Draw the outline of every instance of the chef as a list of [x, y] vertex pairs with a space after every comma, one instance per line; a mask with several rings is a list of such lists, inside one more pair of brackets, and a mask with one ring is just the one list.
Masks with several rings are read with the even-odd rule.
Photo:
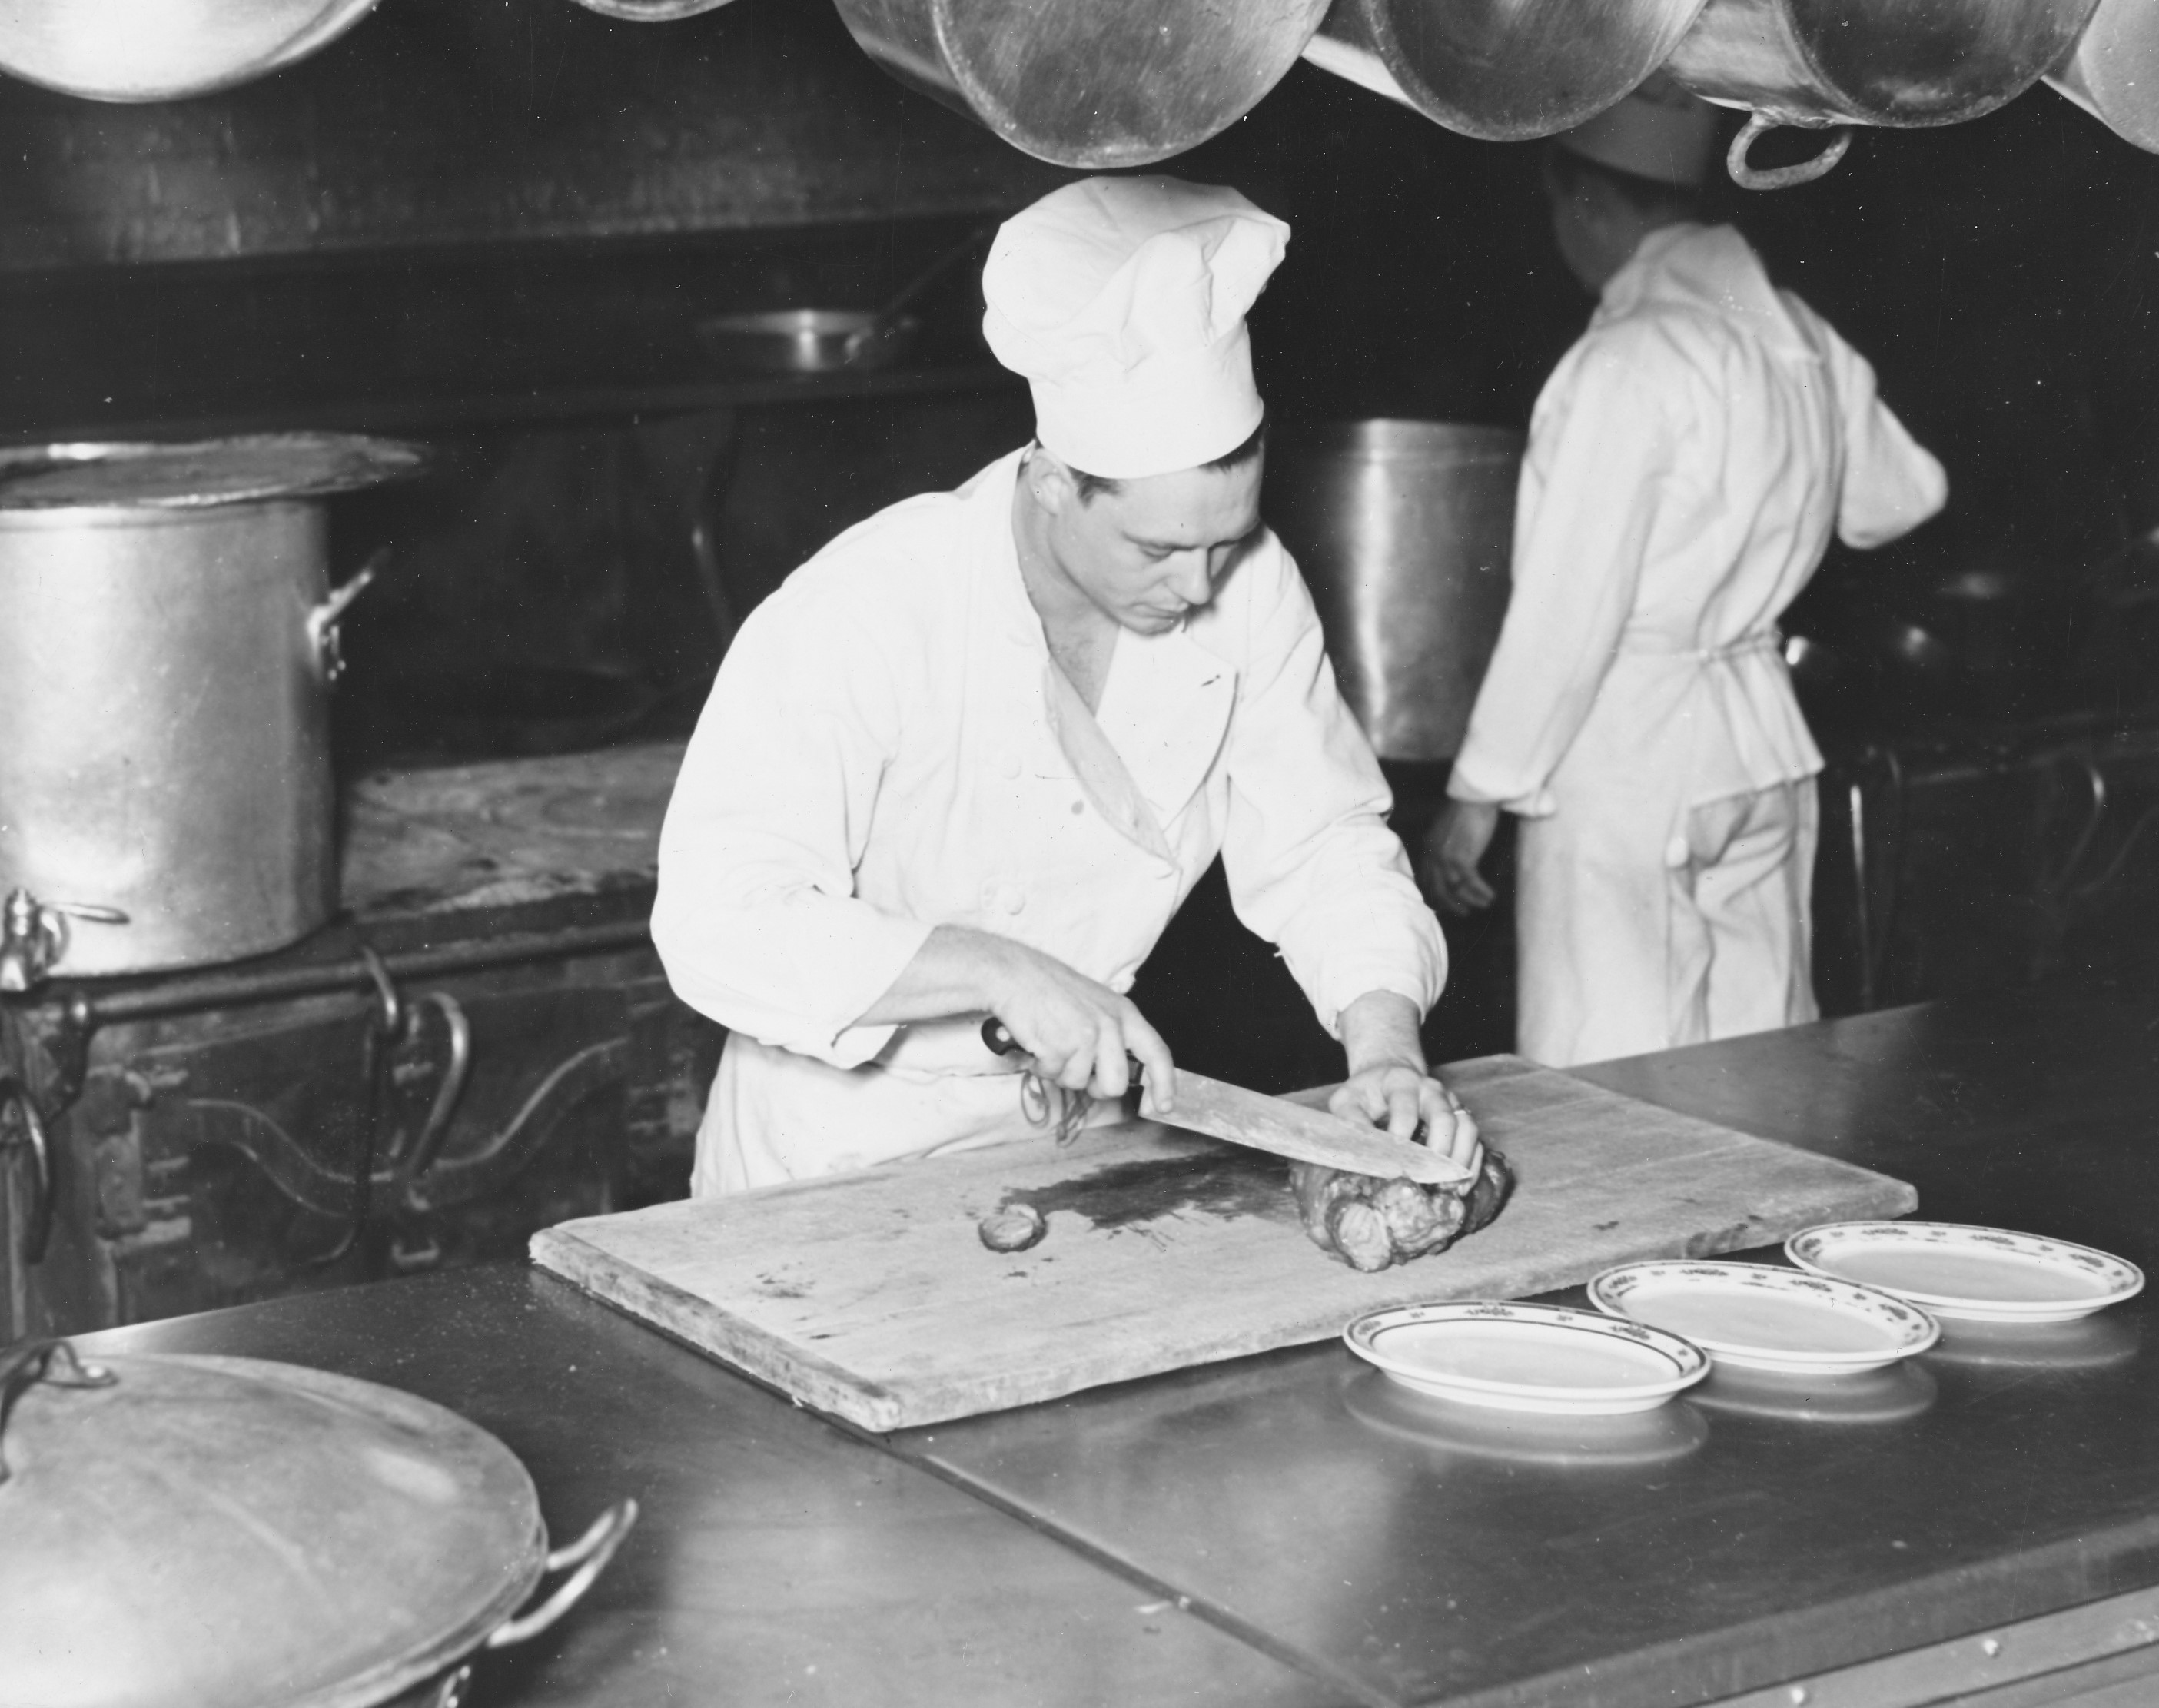
[[[1337, 693], [1312, 603], [1291, 558], [1259, 518], [1263, 418], [1244, 316], [1283, 254], [1288, 229], [1233, 191], [1155, 176], [1068, 184], [1005, 224], [985, 267], [986, 335], [998, 360], [1030, 381], [1038, 437], [951, 491], [901, 502], [838, 536], [751, 615], [732, 646], [688, 749], [663, 828], [653, 936], [676, 991], [730, 1030], [700, 1134], [692, 1193], [708, 1195], [993, 1142], [1115, 1114], [1134, 1057], [1144, 1070], [1147, 1112], [1173, 1115], [1170, 1051], [1124, 992], [1178, 905], [1219, 851], [1240, 919], [1274, 943], [1348, 1060], [1333, 1109], [1471, 1160], [1475, 1126], [1426, 1067], [1417, 1030], [1447, 970], [1442, 936], [1384, 820], [1390, 799], [1366, 743]], [[992, 1053], [981, 1032], [992, 1014], [1017, 1038], [1023, 1060]]]
[[1809, 968], [1810, 899], [1821, 758], [1801, 717], [1782, 655], [1777, 620], [1815, 572], [1833, 532], [1855, 547], [1885, 543], [1935, 514], [1947, 497], [1944, 471], [1877, 398], [1871, 366], [1804, 303], [1774, 287], [1740, 233], [1694, 217], [1715, 137], [1712, 110], [1659, 79], [1560, 141], [1546, 168], [1556, 236], [1567, 267], [1601, 300], [1587, 333], [1562, 360], [1536, 402], [1518, 496], [1510, 608], [1421, 862], [1429, 889], [1450, 912], [1487, 907], [1494, 897], [1478, 869], [1503, 809], [1522, 816], [1518, 851], [1519, 1049], [1539, 1062], [1564, 1066], [1795, 1023], [1816, 1017]]

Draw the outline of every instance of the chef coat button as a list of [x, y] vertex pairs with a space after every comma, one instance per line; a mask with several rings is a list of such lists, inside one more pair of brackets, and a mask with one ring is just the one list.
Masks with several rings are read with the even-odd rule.
[[1021, 761], [1017, 755], [1008, 754], [1001, 761], [1000, 769], [1002, 775], [1008, 779], [1017, 779], [1020, 774], [1022, 768]]
[[1690, 852], [1687, 841], [1684, 837], [1675, 836], [1670, 840], [1665, 850], [1665, 862], [1668, 868], [1677, 871], [1689, 865]]
[[1023, 892], [1017, 886], [1007, 885], [1000, 889], [997, 895], [997, 904], [1003, 912], [1008, 914], [1017, 914], [1023, 909], [1026, 899]]

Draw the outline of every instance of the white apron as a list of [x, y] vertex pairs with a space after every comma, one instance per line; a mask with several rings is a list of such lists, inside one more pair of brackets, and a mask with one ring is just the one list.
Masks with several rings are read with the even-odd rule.
[[1869, 365], [1802, 303], [1774, 289], [1737, 232], [1684, 224], [1654, 232], [1606, 287], [1597, 315], [1539, 396], [1518, 499], [1510, 607], [1448, 787], [1456, 798], [1499, 803], [1521, 815], [1518, 1044], [1532, 1058], [1562, 1066], [1812, 1017], [1805, 951], [1819, 753], [1805, 727], [1778, 646], [1775, 621], [1810, 580], [1833, 534], [1859, 547], [1891, 540], [1937, 511], [1947, 497], [1943, 471], [1879, 401]]

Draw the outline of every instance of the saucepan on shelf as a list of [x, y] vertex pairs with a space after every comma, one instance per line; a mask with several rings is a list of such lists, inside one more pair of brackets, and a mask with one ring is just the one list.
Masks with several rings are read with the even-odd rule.
[[921, 320], [910, 311], [927, 291], [983, 245], [995, 229], [994, 224], [977, 226], [931, 261], [880, 308], [795, 307], [707, 316], [696, 323], [696, 337], [708, 355], [726, 370], [748, 373], [812, 375], [875, 370], [893, 365], [909, 353], [921, 330]]

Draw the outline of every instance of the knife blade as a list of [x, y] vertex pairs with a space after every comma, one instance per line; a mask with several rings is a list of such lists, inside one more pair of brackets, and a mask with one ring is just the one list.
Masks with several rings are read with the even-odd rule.
[[[1298, 1161], [1385, 1178], [1405, 1177], [1422, 1184], [1456, 1187], [1473, 1182], [1473, 1171], [1428, 1147], [1315, 1109], [1177, 1069], [1173, 1105], [1163, 1123]], [[1024, 1054], [1023, 1048], [1002, 1022], [991, 1016], [981, 1027], [986, 1045], [999, 1054]], [[1136, 1079], [1140, 1064], [1132, 1061]]]

